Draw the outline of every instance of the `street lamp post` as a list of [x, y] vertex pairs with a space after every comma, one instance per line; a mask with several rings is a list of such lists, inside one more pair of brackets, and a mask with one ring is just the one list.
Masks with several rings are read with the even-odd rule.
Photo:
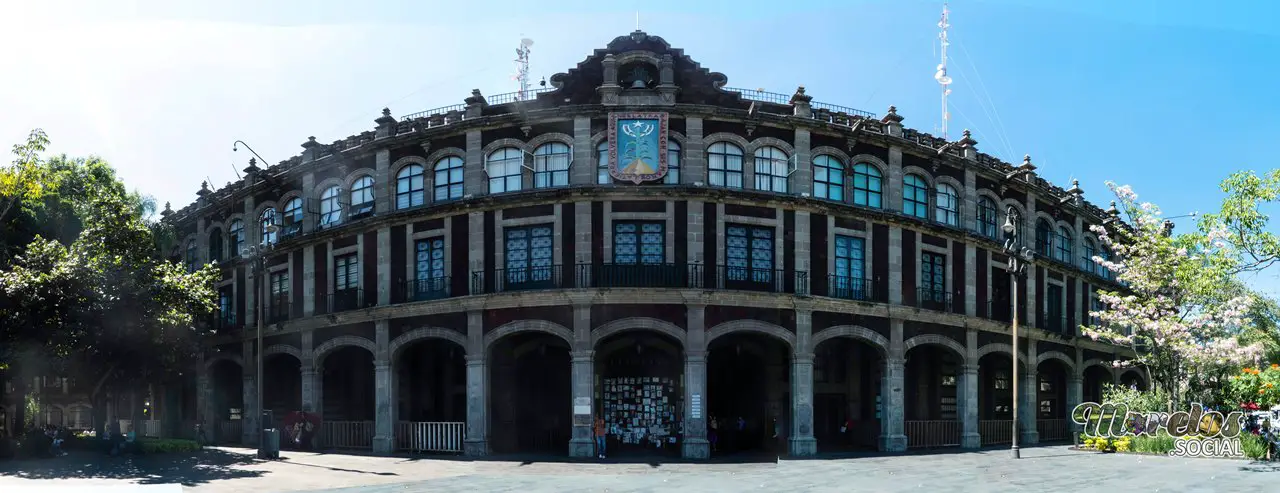
[[[247, 253], [257, 274], [256, 279], [259, 286], [255, 288], [256, 305], [256, 342], [255, 349], [256, 371], [255, 383], [256, 399], [256, 412], [259, 418], [259, 432], [258, 454], [260, 458], [264, 455], [266, 423], [261, 422], [264, 416], [263, 389], [264, 358], [263, 345], [263, 313], [266, 296], [265, 267], [265, 258], [274, 245], [263, 238], [259, 244], [248, 247]], [[263, 232], [267, 234], [275, 233], [278, 228], [274, 223], [267, 225]], [[257, 296], [260, 291], [262, 296]]]
[[1018, 323], [1019, 314], [1018, 295], [1021, 278], [1025, 275], [1027, 264], [1033, 260], [1033, 251], [1022, 246], [1021, 235], [1021, 216], [1013, 206], [1008, 206], [1006, 213], [1006, 220], [1002, 228], [1005, 235], [1004, 252], [1009, 258], [1009, 271], [1012, 278], [1012, 355], [1013, 374], [1012, 379], [1013, 394], [1012, 413], [1012, 444], [1011, 451], [1014, 459], [1020, 459], [1020, 450], [1018, 445], [1019, 423], [1019, 395], [1018, 364], [1019, 346]]

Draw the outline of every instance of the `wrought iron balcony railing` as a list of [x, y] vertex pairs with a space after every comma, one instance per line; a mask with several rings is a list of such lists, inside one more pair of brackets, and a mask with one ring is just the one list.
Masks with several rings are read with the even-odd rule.
[[363, 308], [370, 306], [365, 297], [362, 289], [356, 288], [349, 288], [337, 290], [326, 297], [326, 313], [336, 313]]
[[689, 269], [685, 265], [673, 264], [627, 264], [610, 263], [606, 264], [577, 264], [575, 277], [577, 287], [590, 287], [603, 288], [626, 287], [679, 288], [693, 287]]
[[472, 272], [472, 294], [485, 294], [512, 291], [553, 289], [565, 287], [562, 272], [562, 266], [558, 265], [502, 269], [494, 269], [491, 276], [486, 276], [484, 272]]
[[1061, 315], [1045, 313], [1043, 316], [1044, 323], [1042, 328], [1049, 332], [1070, 336], [1075, 335], [1075, 327], [1069, 326], [1067, 317]]
[[863, 278], [835, 275], [828, 275], [828, 296], [835, 298], [864, 301], [884, 301], [876, 299], [876, 293], [872, 280]]
[[929, 288], [917, 288], [916, 305], [917, 308], [925, 309], [944, 312], [953, 312], [952, 297], [951, 293], [944, 290]]
[[741, 266], [731, 266], [723, 265], [711, 266], [710, 279], [701, 271], [709, 266], [694, 265], [690, 267], [691, 276], [709, 281], [701, 287], [709, 289], [723, 289], [781, 293], [808, 294], [808, 273], [803, 271], [796, 271], [790, 275], [786, 270], [778, 269], [764, 269]]
[[268, 301], [265, 312], [266, 323], [270, 324], [279, 323], [288, 320], [291, 314], [290, 309], [290, 299], [282, 297], [274, 297]]
[[447, 298], [451, 296], [451, 280], [450, 276], [443, 276], [423, 279], [406, 280], [400, 302], [408, 302], [434, 300]]

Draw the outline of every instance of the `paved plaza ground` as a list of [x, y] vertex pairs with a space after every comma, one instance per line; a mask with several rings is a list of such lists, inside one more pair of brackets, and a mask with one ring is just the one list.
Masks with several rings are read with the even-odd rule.
[[0, 462], [0, 492], [42, 491], [143, 492], [268, 492], [397, 493], [439, 491], [600, 492], [664, 491], [677, 489], [682, 492], [786, 491], [877, 492], [914, 491], [1157, 492], [1276, 491], [1280, 482], [1280, 464], [1220, 459], [1191, 459], [1072, 451], [1066, 445], [1024, 448], [1023, 459], [1013, 462], [1007, 449], [921, 454], [743, 462], [669, 463], [638, 461], [501, 460], [426, 459], [284, 452], [280, 461], [257, 461], [249, 449], [229, 448], [208, 449], [193, 458], [115, 458], [83, 454], [39, 461]]

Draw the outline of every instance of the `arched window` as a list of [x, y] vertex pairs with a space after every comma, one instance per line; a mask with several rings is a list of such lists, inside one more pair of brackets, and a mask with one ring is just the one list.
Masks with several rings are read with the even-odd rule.
[[855, 205], [876, 208], [882, 208], [882, 174], [878, 168], [868, 163], [858, 163], [853, 168], [853, 200]]
[[788, 193], [789, 163], [788, 156], [780, 149], [770, 146], [766, 146], [757, 149], [754, 155], [755, 189], [780, 193]]
[[[1110, 280], [1114, 280], [1115, 273], [1110, 269], [1104, 266], [1098, 265], [1098, 274], [1105, 279]], [[1100, 257], [1105, 261], [1111, 262], [1114, 256], [1108, 247], [1104, 246], [1100, 249]]]
[[668, 147], [668, 170], [663, 180], [663, 184], [675, 185], [680, 183], [681, 147], [676, 141], [668, 139], [667, 143]]
[[743, 184], [743, 151], [736, 145], [726, 142], [716, 142], [709, 147], [708, 154], [709, 182], [711, 186], [718, 186], [732, 188], [742, 188]]
[[521, 150], [511, 147], [507, 147], [496, 150], [487, 157], [486, 164], [486, 170], [489, 177], [489, 194], [518, 191], [522, 189], [522, 167], [524, 156]]
[[1096, 274], [1100, 266], [1092, 259], [1099, 254], [1095, 243], [1092, 239], [1086, 238], [1083, 243], [1084, 251], [1081, 267], [1085, 272]]
[[813, 185], [814, 197], [843, 203], [843, 192], [844, 188], [843, 177], [843, 164], [834, 157], [827, 155], [817, 155], [813, 161]]
[[228, 229], [230, 241], [230, 255], [233, 257], [239, 257], [243, 255], [244, 244], [245, 240], [243, 223], [240, 219], [232, 221]]
[[914, 174], [907, 174], [903, 180], [903, 212], [907, 215], [922, 218], [928, 218], [929, 207], [928, 200], [928, 186], [923, 178]]
[[187, 244], [186, 253], [186, 261], [189, 272], [194, 272], [197, 268], [198, 261], [197, 250], [197, 244], [195, 240], [189, 240]]
[[558, 142], [552, 142], [541, 145], [534, 150], [534, 188], [543, 188], [569, 186], [569, 171], [571, 156], [571, 150], [566, 144]]
[[211, 262], [222, 262], [224, 253], [223, 238], [223, 231], [215, 229], [209, 233], [208, 255]]
[[955, 226], [959, 226], [959, 200], [957, 192], [954, 187], [944, 183], [940, 183], [936, 188], [935, 195], [935, 220], [946, 225]]
[[275, 244], [277, 241], [277, 232], [273, 226], [276, 226], [277, 216], [276, 212], [274, 208], [268, 208], [263, 210], [260, 216], [260, 223], [261, 243], [266, 244]]
[[303, 220], [303, 202], [301, 198], [294, 198], [286, 203], [282, 220], [283, 224], [282, 229], [282, 237], [289, 237], [297, 234], [301, 232]]
[[1071, 263], [1073, 234], [1067, 228], [1059, 226], [1056, 241], [1056, 249], [1055, 256], [1057, 260], [1066, 263]]
[[437, 161], [434, 167], [434, 201], [439, 202], [461, 199], [464, 193], [464, 160], [457, 156], [448, 156]]
[[417, 164], [411, 164], [404, 167], [397, 173], [396, 192], [396, 210], [422, 206], [425, 202], [424, 168]]
[[327, 188], [321, 193], [320, 208], [320, 227], [329, 227], [340, 223], [342, 214], [340, 203], [341, 188], [335, 185]]
[[1036, 224], [1036, 253], [1043, 257], [1051, 257], [1053, 245], [1053, 230], [1049, 222], [1043, 219], [1039, 219]]
[[997, 238], [998, 210], [994, 200], [984, 196], [979, 198], [977, 206], [976, 230], [981, 235], [990, 238]]
[[609, 160], [609, 141], [603, 141], [597, 147], [597, 184], [612, 184], [612, 178], [609, 169], [610, 165]]
[[352, 219], [357, 219], [365, 216], [373, 212], [375, 203], [375, 199], [373, 189], [374, 182], [371, 176], [365, 176], [358, 179], [352, 184], [349, 217]]

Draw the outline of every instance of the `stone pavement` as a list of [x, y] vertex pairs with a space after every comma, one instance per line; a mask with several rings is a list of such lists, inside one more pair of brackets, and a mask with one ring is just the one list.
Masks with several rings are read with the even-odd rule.
[[692, 491], [817, 491], [848, 492], [945, 491], [949, 492], [1022, 491], [1049, 492], [1108, 491], [1158, 492], [1275, 491], [1280, 481], [1280, 464], [1218, 459], [1190, 459], [1071, 451], [1063, 445], [1023, 449], [1023, 459], [1014, 462], [1005, 449], [979, 451], [748, 463], [598, 463], [552, 459], [545, 461], [423, 459], [283, 452], [281, 461], [265, 462], [253, 460], [250, 449], [209, 449], [197, 457], [158, 462], [141, 458], [69, 457], [36, 462], [0, 463], [0, 492], [57, 491], [56, 487], [95, 487], [135, 485], [182, 485], [184, 491], [204, 493], [297, 491], [335, 493], [389, 493], [441, 491], [501, 491], [538, 492], [600, 491], [617, 492], [669, 490]]

